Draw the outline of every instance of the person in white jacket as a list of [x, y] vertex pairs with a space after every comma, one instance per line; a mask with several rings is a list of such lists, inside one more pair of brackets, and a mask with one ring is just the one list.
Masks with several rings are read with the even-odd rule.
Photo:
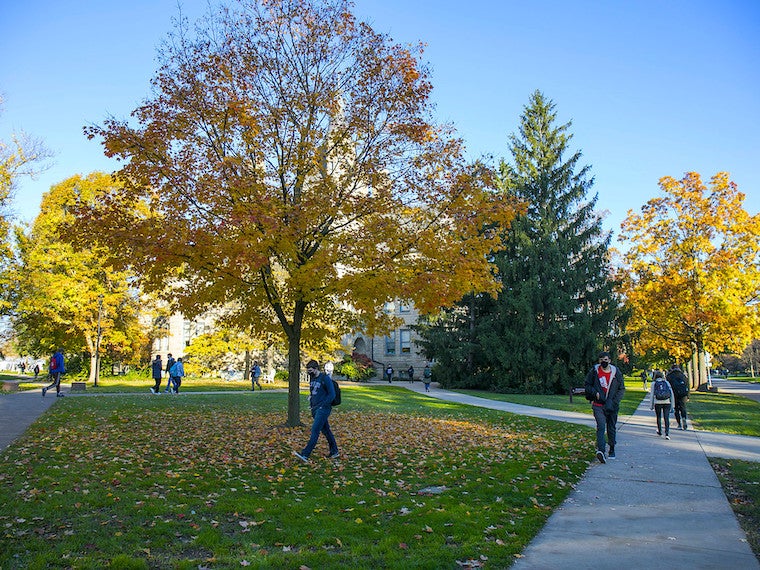
[[670, 440], [669, 433], [670, 415], [673, 409], [675, 399], [671, 385], [665, 378], [661, 371], [656, 371], [651, 385], [651, 400], [650, 409], [655, 410], [657, 422], [657, 435], [662, 436], [662, 425], [664, 422], [665, 439]]

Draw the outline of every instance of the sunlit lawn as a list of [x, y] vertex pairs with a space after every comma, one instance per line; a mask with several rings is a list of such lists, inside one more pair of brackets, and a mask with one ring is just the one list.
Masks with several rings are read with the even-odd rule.
[[[102, 375], [96, 388], [91, 381], [86, 383], [86, 392], [99, 394], [106, 393], [148, 393], [154, 382], [147, 374], [138, 374], [134, 373], [124, 376]], [[228, 381], [220, 378], [189, 376], [184, 378], [179, 392], [236, 391], [246, 390], [251, 391], [251, 381], [233, 380]], [[0, 379], [4, 378], [18, 379], [22, 380], [19, 386], [19, 390], [29, 390], [40, 389], [50, 383], [47, 379], [41, 375], [36, 382], [32, 376], [0, 375]], [[276, 381], [271, 383], [261, 382], [262, 389], [287, 388], [286, 382]], [[72, 381], [84, 381], [84, 378], [64, 374], [62, 381], [62, 386], [67, 389]], [[166, 389], [167, 379], [163, 378], [160, 391]]]
[[741, 396], [725, 393], [714, 393], [692, 392], [687, 407], [687, 414], [693, 418], [693, 422], [698, 429], [705, 430], [760, 437], [760, 403]]
[[[223, 395], [70, 397], [59, 401], [0, 457], [0, 568], [336, 568], [457, 568], [478, 563], [494, 568], [508, 567], [571, 489], [591, 461], [590, 429], [447, 403], [411, 393], [402, 388], [345, 385], [342, 404], [330, 419], [343, 453], [338, 461], [325, 459], [326, 445], [322, 440], [307, 466], [290, 453], [305, 444], [309, 427], [284, 428], [287, 394], [269, 391]], [[304, 398], [301, 418], [308, 423]]]
[[[473, 390], [454, 390], [458, 392], [494, 400], [536, 407], [592, 414], [591, 404], [581, 395], [573, 396], [571, 404], [569, 395], [541, 395], [519, 394], [505, 394]], [[639, 405], [646, 393], [638, 381], [635, 385], [626, 385], [626, 391], [620, 407], [620, 415], [631, 415]]]

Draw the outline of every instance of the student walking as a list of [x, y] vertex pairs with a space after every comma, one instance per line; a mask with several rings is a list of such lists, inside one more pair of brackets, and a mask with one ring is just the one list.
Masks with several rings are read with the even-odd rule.
[[662, 372], [658, 370], [654, 373], [651, 392], [651, 400], [650, 409], [655, 410], [657, 425], [657, 435], [662, 436], [664, 422], [665, 439], [669, 440], [669, 420], [670, 414], [673, 409], [674, 396], [672, 388], [670, 384], [665, 378]]
[[687, 419], [686, 402], [688, 402], [690, 392], [688, 380], [678, 365], [676, 364], [672, 366], [666, 378], [670, 384], [675, 398], [674, 411], [676, 421], [679, 429], [687, 430]]
[[412, 365], [410, 365], [407, 371], [408, 376], [409, 378], [409, 382], [412, 383], [414, 382], [414, 375], [415, 371]]
[[394, 371], [391, 365], [390, 364], [386, 367], [385, 374], [386, 378], [388, 382], [388, 383], [392, 383], [392, 376]]
[[159, 394], [161, 384], [163, 367], [160, 355], [157, 355], [152, 363], [152, 377], [154, 381], [154, 386], [150, 388], [151, 393], [155, 394]]
[[173, 383], [172, 378], [170, 372], [176, 361], [171, 353], [167, 353], [167, 361], [165, 369], [167, 380], [167, 385], [164, 391], [166, 393], [170, 393], [173, 389]]
[[47, 391], [54, 387], [56, 388], [56, 396], [61, 397], [65, 396], [60, 391], [61, 375], [65, 373], [65, 366], [64, 357], [62, 351], [60, 350], [55, 351], [50, 360], [49, 367], [49, 378], [51, 382], [48, 386], [42, 388], [42, 396], [45, 397]]
[[307, 365], [307, 373], [310, 378], [310, 394], [309, 399], [310, 409], [313, 420], [309, 441], [301, 452], [292, 451], [294, 455], [304, 462], [308, 462], [311, 454], [317, 443], [320, 433], [324, 435], [329, 446], [328, 457], [334, 459], [339, 457], [339, 452], [336, 440], [331, 430], [328, 419], [332, 411], [332, 403], [336, 395], [332, 380], [326, 373], [319, 373], [319, 363], [312, 359]]
[[255, 391], [256, 386], [258, 386], [261, 392], [263, 389], [260, 383], [260, 378], [262, 374], [262, 371], [258, 361], [254, 361], [253, 368], [251, 376], [252, 384], [252, 391]]
[[430, 391], [431, 378], [432, 376], [431, 370], [429, 365], [426, 365], [423, 371], [423, 382], [425, 386], [425, 391], [428, 392]]
[[170, 371], [171, 378], [174, 386], [173, 394], [178, 394], [182, 380], [185, 374], [183, 360], [180, 356], [172, 367]]
[[[611, 357], [609, 352], [600, 352], [599, 361], [588, 373], [585, 382], [585, 396], [592, 404], [592, 408], [597, 427], [596, 436], [597, 459], [602, 463], [606, 463], [606, 459], [615, 459], [616, 428], [619, 406], [625, 392], [624, 379], [621, 370], [611, 364]], [[610, 452], [605, 455], [605, 429]]]

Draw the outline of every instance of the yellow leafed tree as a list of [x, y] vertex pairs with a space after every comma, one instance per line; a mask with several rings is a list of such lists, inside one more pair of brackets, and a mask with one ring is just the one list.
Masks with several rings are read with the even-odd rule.
[[629, 327], [636, 334], [639, 351], [663, 351], [682, 361], [691, 358], [700, 383], [706, 383], [705, 352], [741, 352], [758, 334], [758, 300], [760, 293], [760, 215], [751, 215], [743, 209], [744, 196], [725, 172], [717, 173], [706, 186], [698, 173], [690, 172], [681, 180], [663, 176], [659, 184], [664, 196], [649, 200], [638, 213], [629, 212], [619, 240], [628, 246], [621, 278], [625, 295], [632, 311]]
[[396, 298], [412, 300], [423, 312], [453, 302], [466, 292], [496, 289], [486, 254], [497, 244], [494, 226], [509, 223], [515, 211], [508, 199], [494, 191], [489, 169], [464, 162], [462, 145], [449, 127], [432, 124], [431, 85], [418, 47], [402, 47], [353, 17], [349, 2], [338, 0], [241, 0], [198, 23], [193, 37], [181, 23], [161, 51], [161, 66], [153, 81], [154, 96], [133, 113], [134, 121], [111, 120], [86, 132], [102, 140], [107, 154], [122, 158], [126, 164], [118, 174], [124, 186], [99, 204], [81, 204], [76, 233], [116, 245], [141, 277], [143, 288], [161, 294], [188, 316], [216, 307], [231, 307], [241, 328], [255, 322], [263, 334], [278, 331], [288, 345], [290, 382], [287, 425], [299, 424], [299, 377], [301, 342], [337, 335], [359, 325], [382, 328], [384, 302]]

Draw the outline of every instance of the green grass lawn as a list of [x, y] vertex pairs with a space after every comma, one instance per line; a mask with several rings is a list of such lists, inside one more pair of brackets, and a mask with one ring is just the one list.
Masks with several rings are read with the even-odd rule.
[[711, 463], [720, 481], [731, 506], [734, 511], [741, 526], [747, 535], [748, 542], [760, 562], [760, 463], [712, 458]]
[[[460, 393], [494, 400], [544, 408], [592, 414], [591, 404], [582, 396], [573, 396], [571, 404], [569, 395], [540, 395], [518, 394], [505, 394], [475, 390], [453, 390]], [[626, 386], [626, 391], [620, 407], [620, 415], [629, 415], [633, 413], [647, 393], [638, 383], [633, 386]]]
[[[149, 393], [150, 387], [154, 386], [154, 381], [146, 375], [134, 374], [119, 376], [102, 376], [99, 380], [97, 388], [92, 382], [86, 382], [86, 389], [88, 393], [108, 394], [131, 393]], [[251, 391], [251, 381], [234, 380], [229, 381], [218, 378], [205, 378], [189, 376], [183, 379], [180, 390], [182, 392], [233, 391]], [[39, 390], [50, 383], [45, 376], [40, 375], [36, 382], [31, 375], [24, 376], [13, 374], [0, 374], [0, 379], [8, 379], [21, 380], [19, 390]], [[264, 390], [276, 388], [287, 388], [286, 382], [276, 381], [272, 383], [261, 382]], [[62, 386], [66, 388], [74, 381], [85, 381], [85, 378], [67, 375], [63, 375]], [[166, 387], [167, 379], [163, 378], [161, 386], [162, 392]]]
[[322, 440], [306, 466], [291, 454], [308, 440], [308, 427], [285, 428], [287, 394], [268, 391], [172, 398], [141, 396], [70, 397], [59, 401], [0, 457], [0, 568], [389, 568], [458, 568], [476, 561], [494, 568], [507, 568], [566, 496], [592, 460], [591, 429], [437, 401], [400, 388], [345, 385], [342, 404], [330, 419], [343, 455], [337, 462], [320, 457], [328, 450]]
[[692, 392], [687, 407], [687, 413], [692, 419], [695, 427], [702, 430], [713, 431], [760, 437], [760, 403], [741, 396], [725, 393]]

